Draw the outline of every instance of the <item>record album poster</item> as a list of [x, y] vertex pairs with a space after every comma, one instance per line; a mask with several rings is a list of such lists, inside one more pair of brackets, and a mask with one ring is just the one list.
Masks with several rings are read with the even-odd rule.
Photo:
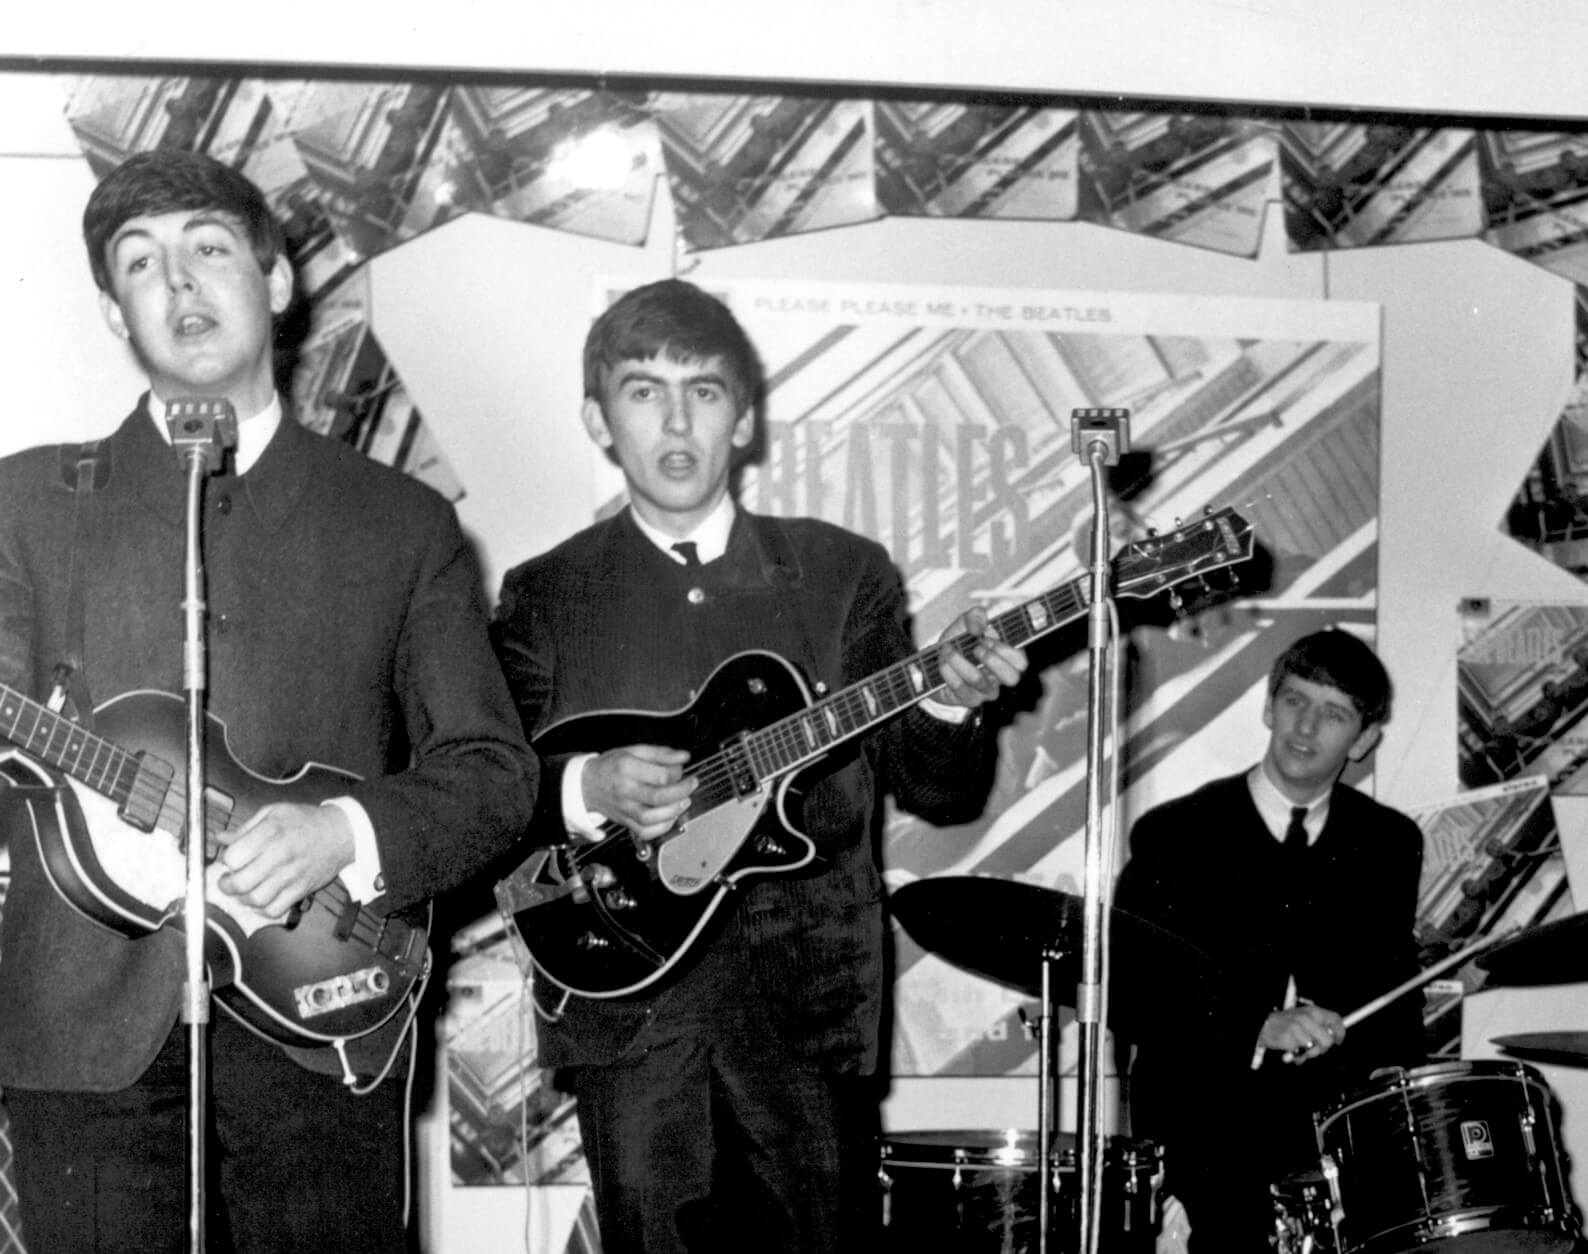
[[[1424, 853], [1415, 923], [1420, 968], [1426, 972], [1489, 938], [1497, 939], [1517, 929], [1539, 925], [1574, 912], [1575, 904], [1561, 832], [1547, 780], [1542, 775], [1529, 775], [1471, 790], [1450, 799], [1408, 811], [1423, 833]], [[1478, 987], [1482, 976], [1466, 961], [1446, 970], [1444, 979], [1430, 983], [1424, 991], [1424, 1016], [1428, 1054], [1456, 1056], [1461, 1048], [1461, 999], [1468, 986]]]
[[1479, 236], [1484, 222], [1475, 137], [1471, 130], [1381, 124], [1311, 123], [1284, 123], [1279, 130], [1285, 225], [1294, 251], [1352, 248]]
[[1076, 173], [1079, 145], [1075, 111], [1018, 105], [939, 100], [880, 101], [875, 104], [877, 193], [881, 208], [891, 215], [1003, 219], [1070, 220], [1076, 216]]
[[[1160, 595], [1119, 595], [1125, 696], [1118, 747], [1123, 785], [1121, 829], [1144, 808], [1250, 764], [1262, 752], [1261, 698], [1272, 657], [1293, 637], [1335, 623], [1371, 638], [1377, 607], [1379, 316], [1377, 306], [1109, 293], [726, 281], [706, 286], [732, 306], [761, 353], [767, 380], [759, 459], [742, 473], [738, 495], [747, 508], [768, 514], [817, 516], [872, 536], [886, 547], [906, 580], [918, 642], [928, 642], [970, 604], [1001, 613], [1084, 577], [1092, 498], [1090, 471], [1072, 449], [1072, 411], [1106, 406], [1129, 411], [1129, 447], [1109, 475], [1109, 526], [1117, 551], [1236, 519], [1251, 539], [1248, 555]], [[882, 845], [885, 882], [892, 891], [925, 877], [982, 874], [1071, 894], [1080, 892], [1085, 840], [1088, 653], [1084, 622], [1061, 615], [1029, 647], [1031, 670], [1002, 736], [993, 795], [978, 820], [945, 829], [890, 811]], [[456, 1181], [571, 1183], [583, 1178], [568, 1152], [568, 1108], [524, 1052], [522, 965], [500, 919], [482, 919], [460, 954], [445, 1033], [462, 1057], [448, 1078]], [[896, 1076], [1017, 1075], [1035, 1072], [1028, 997], [1006, 985], [968, 972], [895, 927], [896, 991], [891, 1067]], [[582, 471], [596, 475], [596, 516], [623, 505], [621, 476], [593, 448]], [[1063, 1010], [1061, 1067], [1074, 1068], [1073, 1010]], [[593, 312], [634, 284], [617, 277], [597, 283]]]
[[865, 101], [787, 97], [663, 94], [652, 97], [681, 242], [686, 252], [713, 249], [872, 220], [880, 216], [874, 184], [874, 150], [871, 106]]
[[1469, 788], [1529, 776], [1541, 776], [1556, 795], [1588, 795], [1588, 626], [1588, 604], [1505, 601], [1471, 597], [1460, 605], [1460, 640], [1457, 661], [1459, 779]]
[[[1128, 409], [1131, 449], [1111, 473], [1111, 535], [1122, 545], [1195, 524], [1210, 511], [1231, 510], [1254, 531], [1253, 557], [1162, 597], [1119, 597], [1129, 670], [1121, 750], [1128, 815], [1256, 759], [1229, 760], [1219, 723], [1260, 688], [1272, 657], [1290, 637], [1335, 621], [1371, 633], [1376, 614], [1379, 378], [1378, 309], [1369, 305], [899, 286], [734, 283], [713, 286], [745, 323], [767, 369], [763, 460], [743, 474], [739, 498], [758, 513], [819, 516], [882, 541], [908, 582], [918, 641], [929, 641], [970, 604], [997, 613], [1084, 577], [1092, 498], [1089, 471], [1072, 449], [1072, 411], [1093, 406]], [[1084, 839], [1088, 664], [1083, 623], [1058, 621], [1029, 647], [1033, 668], [1019, 715], [1003, 734], [993, 797], [979, 821], [946, 831], [894, 813], [884, 839], [885, 879], [893, 887], [930, 875], [987, 874], [1078, 892]], [[1035, 1065], [1016, 992], [960, 971], [900, 933], [893, 1067], [899, 1075], [1003, 1074]], [[1254, 712], [1243, 731], [1262, 733]]]
[[1209, 114], [1184, 115], [1086, 112], [1080, 118], [1079, 217], [1083, 220], [1185, 244], [1250, 258], [1258, 254], [1266, 205], [1274, 197], [1275, 141], [1271, 128], [1253, 120]]
[[1579, 284], [1588, 283], [1588, 138], [1576, 133], [1515, 131], [1486, 131], [1479, 149], [1487, 225], [1485, 239], [1496, 247]]

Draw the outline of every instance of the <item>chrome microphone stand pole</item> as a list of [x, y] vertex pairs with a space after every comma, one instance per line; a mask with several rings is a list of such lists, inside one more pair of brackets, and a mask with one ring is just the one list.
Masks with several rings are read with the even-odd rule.
[[1041, 996], [1041, 1017], [1037, 1040], [1039, 1052], [1038, 1065], [1038, 1254], [1048, 1254], [1054, 1187], [1054, 1164], [1052, 1152], [1055, 1108], [1055, 1060], [1057, 1044], [1055, 1021], [1056, 1000], [1053, 985], [1053, 966], [1063, 955], [1052, 946], [1045, 946], [1041, 958], [1040, 992]]
[[205, 611], [201, 535], [201, 511], [204, 477], [219, 470], [225, 449], [236, 445], [236, 419], [230, 402], [217, 399], [182, 399], [169, 402], [166, 418], [173, 446], [187, 473], [184, 578], [184, 624], [183, 686], [186, 703], [186, 809], [185, 832], [186, 888], [183, 910], [186, 968], [181, 1014], [187, 1029], [189, 1065], [188, 1105], [189, 1227], [191, 1254], [204, 1254], [206, 1246], [206, 1153], [208, 1072], [207, 1029], [210, 1017], [210, 994], [204, 950], [207, 922], [206, 881], [208, 849], [205, 762], [207, 664], [205, 646]]
[[1117, 663], [1110, 589], [1108, 517], [1103, 468], [1116, 463], [1128, 446], [1128, 411], [1121, 409], [1080, 409], [1072, 412], [1072, 448], [1090, 465], [1094, 512], [1090, 559], [1087, 799], [1081, 963], [1077, 1000], [1079, 1094], [1077, 1132], [1080, 1208], [1080, 1254], [1098, 1254], [1102, 1188], [1103, 1139], [1102, 1120], [1102, 1039], [1107, 1020], [1107, 897], [1111, 895], [1112, 838], [1104, 829], [1104, 781], [1110, 708], [1108, 677]]

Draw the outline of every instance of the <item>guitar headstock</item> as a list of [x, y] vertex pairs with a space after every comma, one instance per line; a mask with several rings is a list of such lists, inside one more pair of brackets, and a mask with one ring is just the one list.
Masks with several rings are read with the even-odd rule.
[[1232, 508], [1225, 507], [1167, 533], [1152, 536], [1128, 545], [1112, 563], [1114, 590], [1119, 595], [1147, 597], [1202, 574], [1248, 560], [1254, 553], [1255, 537], [1251, 524]]

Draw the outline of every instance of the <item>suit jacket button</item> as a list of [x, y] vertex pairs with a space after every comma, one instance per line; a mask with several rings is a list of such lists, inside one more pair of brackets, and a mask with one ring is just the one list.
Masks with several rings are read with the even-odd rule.
[[703, 589], [697, 586], [692, 588], [688, 591], [687, 598], [691, 604], [698, 605], [704, 602], [706, 595]]

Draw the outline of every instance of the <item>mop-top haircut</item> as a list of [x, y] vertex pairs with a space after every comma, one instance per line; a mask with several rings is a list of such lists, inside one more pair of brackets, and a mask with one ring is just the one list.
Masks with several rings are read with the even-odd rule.
[[93, 277], [98, 289], [114, 296], [108, 266], [107, 247], [125, 223], [135, 218], [184, 211], [208, 211], [224, 215], [239, 222], [262, 269], [268, 273], [285, 249], [284, 233], [259, 188], [236, 170], [204, 154], [178, 150], [154, 150], [131, 155], [97, 185], [90, 197], [83, 215], [83, 234]]
[[1269, 694], [1276, 694], [1287, 675], [1334, 687], [1346, 694], [1359, 714], [1364, 729], [1388, 721], [1392, 697], [1392, 684], [1386, 670], [1372, 649], [1357, 637], [1344, 630], [1330, 628], [1299, 638], [1276, 660], [1270, 673]]
[[725, 304], [687, 281], [667, 278], [629, 291], [599, 316], [586, 337], [583, 359], [585, 397], [601, 403], [608, 373], [623, 361], [642, 361], [661, 356], [678, 363], [720, 358], [741, 410], [755, 401], [761, 382], [759, 361], [746, 333]]

